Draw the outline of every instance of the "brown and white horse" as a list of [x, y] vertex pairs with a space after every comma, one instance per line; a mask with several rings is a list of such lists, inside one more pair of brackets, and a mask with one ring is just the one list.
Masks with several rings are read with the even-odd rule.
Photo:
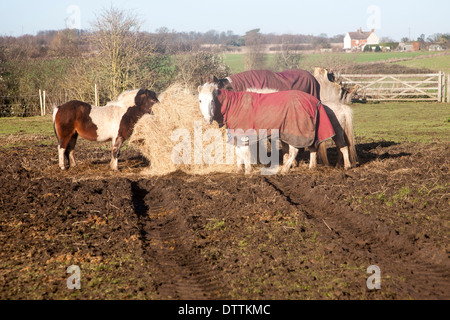
[[109, 103], [103, 107], [97, 107], [80, 101], [74, 100], [55, 108], [53, 115], [54, 130], [58, 140], [59, 167], [65, 171], [67, 162], [69, 167], [75, 167], [74, 150], [78, 136], [90, 141], [97, 141], [101, 142], [112, 141], [112, 157], [110, 165], [113, 170], [118, 170], [118, 159], [123, 142], [131, 136], [134, 126], [139, 119], [145, 114], [150, 114], [154, 104], [159, 102], [154, 92], [146, 89], [128, 91], [119, 96], [118, 101]]

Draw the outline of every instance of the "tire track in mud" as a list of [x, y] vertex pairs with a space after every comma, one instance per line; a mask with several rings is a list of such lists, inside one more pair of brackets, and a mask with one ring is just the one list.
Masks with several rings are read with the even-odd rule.
[[176, 202], [166, 195], [168, 191], [161, 191], [168, 186], [163, 182], [152, 186], [144, 185], [144, 182], [131, 182], [131, 188], [134, 210], [138, 218], [139, 231], [143, 254], [145, 261], [149, 263], [149, 269], [157, 280], [156, 290], [162, 299], [193, 300], [214, 299], [218, 295], [219, 289], [217, 275], [206, 264], [194, 246], [194, 236], [183, 213], [176, 210]]
[[[341, 253], [348, 256], [348, 259], [363, 261], [367, 261], [369, 265], [379, 265], [383, 273], [397, 279], [406, 279], [401, 285], [393, 284], [401, 297], [418, 299], [423, 298], [421, 293], [426, 292], [429, 299], [449, 299], [450, 289], [450, 270], [448, 258], [442, 252], [424, 253], [425, 249], [415, 247], [410, 235], [399, 234], [395, 227], [389, 226], [374, 217], [361, 214], [353, 211], [341, 204], [328, 198], [326, 191], [319, 190], [306, 181], [303, 186], [299, 187], [299, 181], [292, 181], [297, 177], [290, 176], [286, 177], [264, 177], [265, 182], [275, 190], [291, 204], [304, 213], [309, 222], [313, 223], [325, 239], [342, 248]], [[427, 256], [438, 256], [432, 262]]]

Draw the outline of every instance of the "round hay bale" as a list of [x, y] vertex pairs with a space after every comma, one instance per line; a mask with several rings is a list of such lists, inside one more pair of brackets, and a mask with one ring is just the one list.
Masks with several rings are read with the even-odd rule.
[[130, 144], [137, 146], [150, 163], [150, 167], [144, 170], [142, 174], [155, 175], [164, 175], [179, 170], [192, 174], [207, 174], [213, 172], [235, 172], [235, 166], [234, 147], [226, 143], [226, 128], [220, 128], [216, 122], [210, 125], [205, 123], [199, 108], [198, 95], [193, 93], [180, 84], [173, 84], [159, 96], [160, 103], [153, 106], [153, 114], [142, 117], [135, 126], [133, 134], [130, 139]]

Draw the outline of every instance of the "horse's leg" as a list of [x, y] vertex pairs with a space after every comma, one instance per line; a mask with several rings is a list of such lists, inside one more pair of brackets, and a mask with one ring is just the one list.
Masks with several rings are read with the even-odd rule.
[[312, 169], [316, 169], [317, 167], [317, 148], [315, 146], [311, 146], [310, 148], [309, 146], [310, 156], [310, 163], [309, 168]]
[[110, 165], [112, 170], [117, 171], [118, 171], [118, 159], [120, 155], [120, 150], [122, 146], [124, 141], [123, 137], [119, 136], [115, 139], [113, 139], [112, 144], [112, 157]]
[[287, 163], [289, 158], [289, 148], [290, 146], [286, 143], [280, 140], [281, 144], [281, 149], [283, 161], [283, 165]]
[[337, 147], [338, 151], [338, 159], [337, 166], [341, 165], [343, 160], [344, 168], [345, 170], [349, 170], [352, 166], [350, 161], [349, 148], [346, 144], [345, 140], [343, 136], [344, 135], [336, 135], [333, 139]]
[[78, 133], [74, 133], [71, 138], [68, 145], [66, 152], [68, 155], [69, 163], [70, 167], [76, 167], [76, 163], [74, 157], [74, 151], [76, 144], [78, 136]]
[[348, 146], [346, 146], [339, 149], [343, 157], [344, 163], [344, 169], [346, 170], [351, 169], [352, 166], [350, 161], [349, 154], [349, 150]]
[[251, 172], [251, 166], [250, 147], [248, 146], [236, 146], [237, 166], [237, 172], [240, 173], [242, 172], [242, 165], [246, 166], [245, 167], [245, 174], [250, 174]]
[[65, 170], [66, 169], [66, 165], [70, 167], [69, 153], [68, 153], [70, 141], [72, 136], [66, 136], [68, 137], [59, 138], [60, 140], [58, 146], [58, 150], [59, 166], [61, 170]]
[[[299, 151], [299, 149], [289, 145], [289, 156], [286, 162], [283, 163], [283, 167], [282, 168], [281, 173], [284, 174], [288, 173], [292, 166], [294, 164]], [[283, 159], [284, 161], [284, 156]]]
[[251, 158], [250, 147], [248, 146], [244, 146], [246, 147], [242, 147], [243, 149], [245, 172], [246, 175], [251, 174], [252, 170], [251, 162]]
[[59, 144], [58, 147], [58, 152], [59, 166], [61, 170], [65, 170], [66, 168], [65, 162], [66, 154], [66, 149], [62, 148]]
[[235, 146], [236, 159], [237, 163], [237, 173], [242, 173], [243, 171], [242, 166], [244, 163], [244, 158], [243, 160], [242, 152], [239, 146]]

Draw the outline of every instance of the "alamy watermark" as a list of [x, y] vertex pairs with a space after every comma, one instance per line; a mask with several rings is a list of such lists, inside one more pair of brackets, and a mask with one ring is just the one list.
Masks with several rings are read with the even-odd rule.
[[381, 288], [381, 270], [378, 266], [374, 265], [372, 265], [367, 268], [367, 273], [372, 275], [367, 279], [367, 280], [366, 284], [368, 289], [371, 290], [380, 290]]
[[66, 10], [66, 14], [68, 14], [68, 16], [65, 20], [67, 30], [68, 29], [74, 29], [81, 30], [81, 10], [79, 6], [75, 5], [69, 5]]
[[81, 271], [80, 267], [75, 265], [70, 265], [66, 270], [66, 274], [71, 274], [69, 278], [68, 278], [66, 282], [68, 290], [80, 290], [81, 288]]
[[[224, 137], [221, 130], [217, 129], [209, 129], [203, 132], [203, 121], [195, 121], [194, 126], [193, 137], [190, 130], [182, 128], [174, 130], [170, 138], [172, 141], [177, 143], [172, 150], [171, 157], [172, 162], [177, 165], [183, 164], [188, 165], [194, 164], [199, 165], [205, 164], [208, 165], [231, 165], [235, 164], [235, 154], [239, 159], [241, 155], [250, 156], [250, 164], [261, 164], [268, 167], [261, 168], [261, 175], [272, 175], [276, 173], [279, 167], [279, 130], [273, 129], [269, 131], [265, 129], [259, 130], [250, 129], [245, 131], [240, 129], [233, 130], [231, 129], [227, 131], [227, 142], [224, 148]], [[269, 153], [264, 142], [269, 138], [271, 142], [271, 149]]]
[[367, 14], [369, 15], [366, 22], [366, 27], [367, 25], [368, 30], [377, 29], [381, 29], [381, 8], [376, 5], [372, 5], [367, 8]]

